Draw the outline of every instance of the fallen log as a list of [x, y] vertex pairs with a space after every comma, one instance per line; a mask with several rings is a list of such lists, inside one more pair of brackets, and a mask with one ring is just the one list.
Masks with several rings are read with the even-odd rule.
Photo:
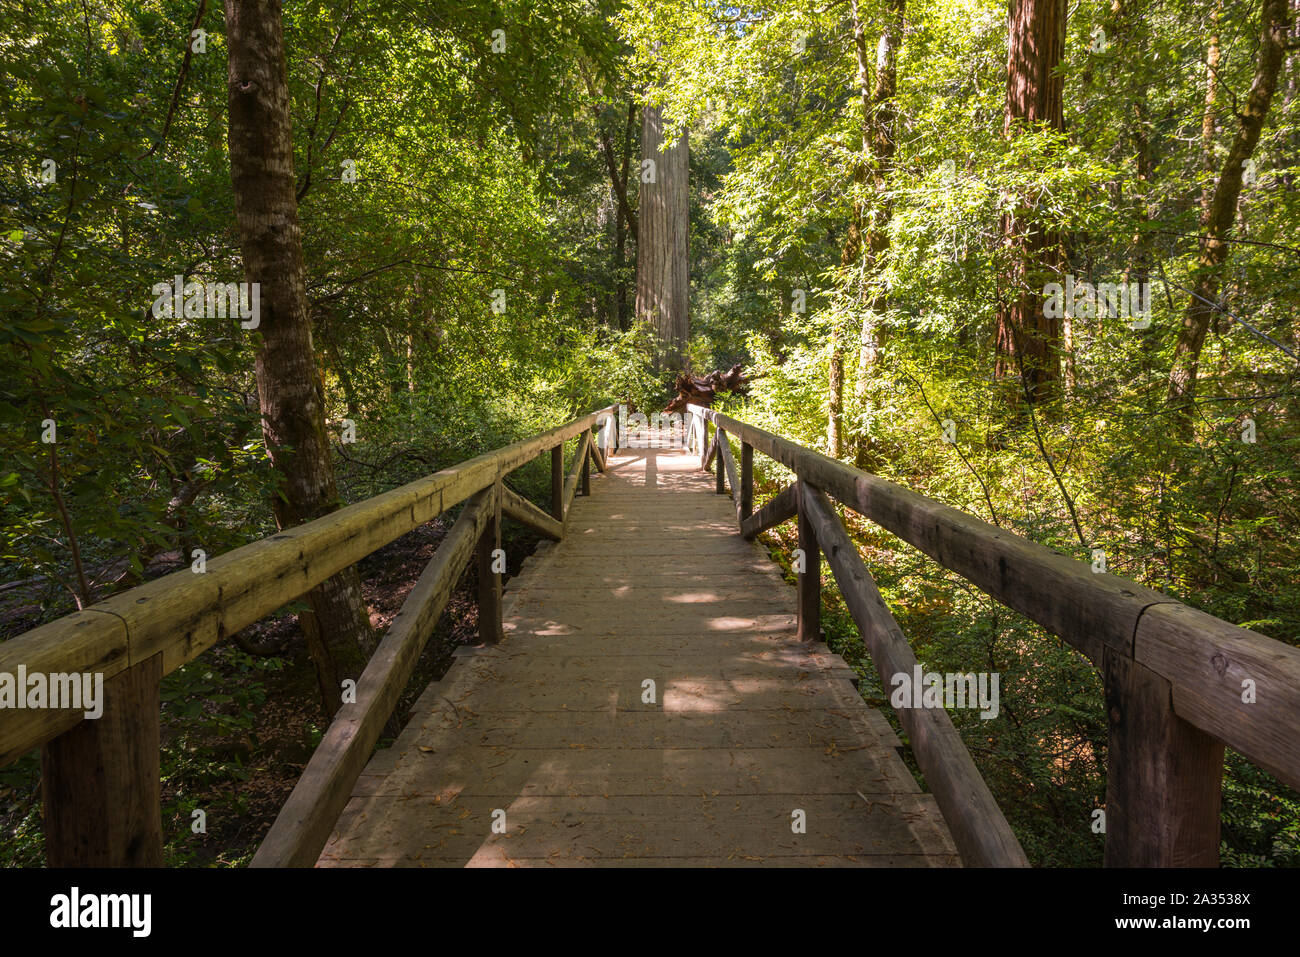
[[677, 376], [674, 385], [678, 393], [669, 403], [663, 411], [668, 413], [685, 411], [688, 404], [711, 406], [718, 392], [730, 392], [742, 395], [747, 395], [752, 378], [745, 375], [740, 364], [735, 364], [726, 373], [716, 370], [703, 377], [698, 377], [685, 372]]

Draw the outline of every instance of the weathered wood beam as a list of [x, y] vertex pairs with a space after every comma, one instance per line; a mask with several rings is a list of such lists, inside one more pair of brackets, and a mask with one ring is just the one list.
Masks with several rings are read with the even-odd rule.
[[739, 482], [736, 468], [728, 440], [724, 432], [720, 432], [721, 438], [719, 446], [719, 453], [723, 464], [718, 470], [719, 477], [723, 476], [724, 471], [732, 493], [733, 501], [736, 510], [738, 527], [743, 519], [741, 512], [741, 498]]
[[586, 458], [587, 449], [590, 439], [590, 433], [586, 433], [584, 436], [580, 436], [574, 458], [564, 485], [562, 501], [563, 513], [563, 520], [566, 521], [580, 478]]
[[551, 448], [551, 506], [552, 516], [559, 522], [563, 523], [565, 510], [564, 485], [563, 442]]
[[[0, 644], [0, 672], [16, 675], [18, 666], [25, 666], [28, 674], [78, 673], [103, 675], [105, 684], [129, 667], [128, 636], [125, 621], [97, 610], [92, 606]], [[0, 766], [8, 764], [34, 748], [77, 726], [83, 719], [82, 709], [39, 709], [7, 710], [0, 722]], [[187, 568], [185, 574], [195, 577]]]
[[[897, 708], [899, 718], [910, 739], [912, 751], [948, 825], [964, 862], [973, 866], [1028, 867], [1028, 861], [944, 708]], [[814, 486], [801, 482], [801, 514], [812, 524], [848, 608], [858, 626], [884, 688], [895, 688], [895, 675], [912, 677], [917, 660], [842, 524], [825, 495]]]
[[483, 494], [490, 494], [490, 500], [484, 504], [488, 512], [488, 519], [480, 535], [477, 546], [478, 630], [481, 644], [494, 644], [502, 640], [502, 583], [499, 558], [505, 554], [501, 549], [501, 527], [503, 484], [499, 481]]
[[47, 864], [51, 867], [161, 867], [163, 863], [160, 788], [160, 705], [159, 684], [162, 677], [162, 654], [158, 654], [107, 679], [103, 684], [100, 718], [84, 721], [42, 748], [43, 831]]
[[507, 487], [502, 487], [502, 509], [506, 516], [557, 542], [563, 538], [563, 528], [562, 524], [536, 506], [530, 501]]
[[711, 458], [714, 464], [715, 486], [715, 493], [720, 495], [726, 492], [725, 469], [722, 458], [722, 448], [728, 445], [725, 431], [717, 428], [714, 443], [714, 448]]
[[451, 528], [399, 611], [357, 683], [355, 703], [342, 705], [254, 857], [252, 867], [314, 866], [351, 794], [455, 586], [464, 571], [491, 516], [491, 490], [475, 494]]
[[756, 512], [743, 520], [741, 524], [741, 533], [747, 539], [751, 540], [764, 531], [795, 517], [798, 511], [797, 498], [797, 488], [795, 484], [791, 484], [771, 499]]
[[599, 461], [601, 472], [605, 471], [605, 462], [612, 451], [617, 451], [618, 416], [614, 414], [603, 414], [597, 423], [598, 433], [598, 441], [594, 442], [593, 447], [599, 448], [600, 456]]
[[590, 450], [592, 458], [597, 468], [603, 475], [607, 470], [607, 466], [605, 456], [598, 442], [594, 441], [590, 445]]
[[1218, 867], [1219, 861], [1221, 793], [1224, 745], [1175, 715], [1171, 682], [1109, 648], [1105, 651], [1103, 670], [1109, 731], [1105, 825], [1105, 865], [1125, 867]]
[[707, 450], [703, 456], [701, 469], [705, 471], [710, 471], [717, 453], [718, 443], [718, 436], [716, 430], [711, 440], [707, 444]]
[[809, 511], [809, 487], [802, 480], [797, 483], [797, 512], [798, 548], [802, 554], [803, 570], [797, 570], [797, 636], [800, 641], [811, 644], [821, 641], [821, 553], [816, 528]]
[[1171, 682], [1174, 713], [1184, 720], [1219, 739], [1295, 789], [1300, 789], [1300, 649], [1235, 626], [1189, 606], [1170, 601], [1148, 608], [1137, 624], [1132, 658]]
[[740, 517], [742, 523], [752, 515], [753, 511], [753, 447], [748, 443], [742, 442], [741, 453], [741, 462]]

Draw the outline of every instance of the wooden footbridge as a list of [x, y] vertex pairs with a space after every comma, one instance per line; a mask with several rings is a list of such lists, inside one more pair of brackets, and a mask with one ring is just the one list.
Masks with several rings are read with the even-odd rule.
[[[0, 673], [102, 673], [106, 700], [102, 719], [59, 708], [0, 712], [0, 765], [42, 746], [47, 857], [52, 866], [161, 864], [158, 691], [160, 677], [401, 535], [460, 504], [460, 513], [333, 722], [253, 861], [254, 866], [675, 865], [1025, 866], [1025, 856], [942, 707], [902, 707], [897, 714], [925, 783], [919, 787], [886, 720], [857, 694], [854, 673], [819, 640], [823, 556], [887, 688], [917, 663], [832, 504], [857, 511], [1070, 643], [1093, 661], [1104, 677], [1109, 721], [1106, 863], [1143, 866], [1212, 865], [1218, 861], [1221, 775], [1225, 743], [1293, 787], [1300, 787], [1300, 650], [1220, 620], [720, 413], [691, 405], [685, 447], [619, 446], [613, 406], [209, 561], [204, 575], [176, 572], [0, 645]], [[390, 748], [374, 750], [456, 583], [470, 563], [477, 564], [480, 640], [418, 698], [407, 726]], [[521, 522], [550, 538], [502, 592], [498, 551], [503, 517]], [[788, 586], [753, 537], [791, 518], [798, 522], [797, 585]], [[504, 485], [509, 473], [549, 451], [553, 492], [546, 512]], [[755, 449], [793, 473], [793, 483], [755, 512], [751, 484]]]

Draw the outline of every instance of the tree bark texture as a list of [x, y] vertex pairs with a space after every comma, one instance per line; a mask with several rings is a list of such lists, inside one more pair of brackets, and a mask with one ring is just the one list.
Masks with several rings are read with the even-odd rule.
[[[282, 481], [273, 509], [279, 528], [289, 528], [331, 512], [340, 506], [324, 418], [324, 387], [314, 354], [298, 218], [281, 9], [279, 0], [225, 0], [229, 58], [229, 146], [235, 206], [247, 281], [261, 284], [256, 371], [264, 437], [271, 460]], [[318, 586], [308, 596], [309, 609], [299, 617], [317, 671], [325, 714], [332, 716], [341, 703], [341, 681], [359, 677], [373, 639], [356, 569], [352, 567]]]
[[[1046, 282], [1059, 280], [1063, 261], [1059, 235], [1037, 216], [1035, 195], [1020, 196], [1016, 211], [1002, 216], [1001, 232], [1008, 265], [1005, 288], [999, 302], [996, 329], [996, 376], [1000, 379], [1023, 375], [1027, 397], [1035, 403], [1056, 396], [1061, 375], [1061, 320], [1044, 316], [1042, 288]], [[1011, 0], [1009, 18], [1008, 81], [1003, 133], [1010, 138], [1026, 127], [1044, 126], [1054, 130], [1063, 130], [1063, 80], [1058, 70], [1063, 58], [1066, 18], [1065, 0]]]
[[1254, 78], [1249, 92], [1236, 117], [1237, 126], [1209, 203], [1202, 213], [1202, 237], [1191, 290], [1176, 344], [1167, 397], [1177, 416], [1176, 427], [1183, 438], [1189, 437], [1192, 405], [1195, 397], [1201, 351], [1214, 312], [1243, 184], [1244, 170], [1258, 143], [1283, 64], [1291, 28], [1289, 0], [1261, 0], [1261, 30]]
[[665, 144], [661, 111], [657, 107], [647, 106], [642, 109], [642, 164], [639, 207], [637, 213], [637, 250], [636, 317], [654, 328], [662, 347], [659, 368], [679, 368], [683, 366], [689, 330], [689, 241], [688, 142], [685, 134], [673, 144]]

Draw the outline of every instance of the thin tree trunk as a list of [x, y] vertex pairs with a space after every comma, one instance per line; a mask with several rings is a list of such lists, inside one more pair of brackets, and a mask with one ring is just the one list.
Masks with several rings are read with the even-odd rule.
[[[1287, 79], [1282, 108], [1282, 122], [1290, 122], [1290, 132], [1284, 142], [1288, 145], [1292, 156], [1300, 155], [1300, 124], [1291, 118], [1292, 105], [1300, 88], [1300, 63], [1296, 63], [1300, 56], [1300, 0], [1291, 0], [1291, 35], [1288, 47], [1288, 53], [1283, 71]], [[1297, 187], [1295, 174], [1288, 172], [1279, 178], [1286, 189], [1293, 190]]]
[[1200, 163], [1200, 168], [1206, 177], [1201, 197], [1202, 220], [1207, 214], [1213, 200], [1213, 188], [1209, 178], [1214, 169], [1214, 144], [1217, 121], [1217, 97], [1219, 86], [1218, 72], [1220, 61], [1220, 45], [1219, 28], [1222, 6], [1220, 1], [1215, 6], [1211, 16], [1211, 29], [1206, 59], [1206, 89], [1202, 121]]
[[840, 339], [840, 333], [837, 327], [832, 334], [828, 376], [829, 394], [828, 419], [828, 455], [837, 459], [842, 453], [843, 370], [844, 351]]
[[630, 224], [632, 229], [636, 230], [636, 216], [630, 205], [627, 187], [628, 168], [625, 156], [620, 177], [611, 137], [602, 124], [602, 112], [594, 81], [584, 69], [583, 74], [592, 101], [590, 107], [605, 162], [613, 193], [624, 220]]
[[1255, 75], [1248, 95], [1237, 118], [1238, 125], [1209, 204], [1202, 218], [1202, 237], [1190, 294], [1176, 344], [1168, 391], [1168, 401], [1175, 411], [1177, 433], [1184, 439], [1190, 437], [1192, 405], [1196, 394], [1198, 369], [1204, 340], [1213, 315], [1241, 191], [1244, 165], [1252, 156], [1260, 137], [1281, 69], [1291, 26], [1288, 0], [1261, 0], [1261, 34]]
[[[225, 0], [229, 54], [229, 141], [233, 191], [247, 281], [261, 283], [256, 370], [263, 430], [270, 458], [281, 479], [281, 493], [273, 502], [277, 525], [284, 529], [312, 520], [340, 507], [324, 419], [323, 385], [314, 355], [296, 203], [289, 102], [279, 0]], [[331, 717], [341, 704], [341, 681], [359, 678], [373, 639], [355, 567], [330, 578], [308, 594], [309, 609], [299, 617], [316, 668], [324, 711]]]
[[[621, 330], [628, 330], [631, 326], [631, 310], [628, 291], [628, 283], [625, 277], [626, 261], [626, 245], [630, 234], [635, 238], [636, 230], [631, 228], [630, 224], [624, 223], [620, 232], [616, 263], [617, 267], [617, 283], [618, 325]], [[627, 185], [629, 174], [629, 166], [633, 153], [633, 140], [636, 129], [636, 108], [634, 103], [629, 102], [625, 133], [621, 172], [622, 181]]]
[[[1001, 230], [1009, 268], [1006, 291], [998, 306], [996, 334], [996, 378], [1024, 375], [1025, 394], [1031, 402], [1047, 401], [1058, 394], [1061, 375], [1061, 321], [1044, 314], [1043, 284], [1058, 280], [1063, 261], [1060, 237], [1033, 212], [1037, 197], [1023, 196], [1016, 211], [1002, 216]], [[1066, 17], [1065, 0], [1011, 0], [1009, 23], [1008, 81], [1004, 128], [1005, 135], [1011, 137], [1028, 127], [1041, 125], [1054, 130], [1063, 130], [1063, 80], [1058, 70], [1063, 58]]]
[[[874, 201], [869, 222], [864, 224], [861, 205], [856, 206], [854, 220], [842, 258], [842, 266], [857, 258], [859, 248], [864, 247], [872, 277], [870, 299], [860, 302], [862, 310], [856, 378], [854, 387], [855, 407], [861, 412], [865, 407], [882, 336], [880, 319], [888, 309], [888, 296], [882, 282], [890, 244], [888, 231], [893, 205], [888, 186], [896, 147], [896, 123], [897, 59], [902, 40], [907, 0], [891, 0], [877, 45], [874, 84], [869, 80], [869, 58], [858, 0], [851, 0], [855, 54], [863, 119], [863, 148], [870, 167], [857, 170], [858, 182], [870, 179]], [[859, 429], [855, 443], [855, 461], [860, 468], [870, 465], [869, 438]]]
[[[868, 175], [875, 200], [869, 220], [863, 223], [865, 249], [874, 278], [872, 297], [864, 319], [863, 341], [871, 346], [861, 354], [869, 360], [874, 356], [879, 333], [876, 322], [889, 305], [882, 281], [890, 244], [888, 229], [893, 209], [888, 182], [896, 150], [895, 130], [897, 119], [895, 100], [897, 84], [896, 61], [901, 42], [905, 13], [905, 0], [893, 0], [878, 43], [874, 82], [869, 100], [863, 87], [863, 105], [870, 164]], [[860, 63], [865, 51], [863, 44], [858, 44], [860, 79], [865, 79]]]
[[[1300, 92], [1300, 53], [1300, 0], [1291, 0], [1291, 40], [1287, 44], [1287, 60], [1281, 69], [1287, 80], [1286, 90], [1282, 95], [1282, 110], [1281, 123], [1290, 125], [1291, 131], [1283, 141], [1292, 156], [1300, 156], [1300, 122], [1296, 122], [1291, 116], [1292, 106], [1296, 100], [1296, 92]], [[1279, 182], [1288, 190], [1296, 190], [1296, 174], [1288, 172], [1279, 177]]]

